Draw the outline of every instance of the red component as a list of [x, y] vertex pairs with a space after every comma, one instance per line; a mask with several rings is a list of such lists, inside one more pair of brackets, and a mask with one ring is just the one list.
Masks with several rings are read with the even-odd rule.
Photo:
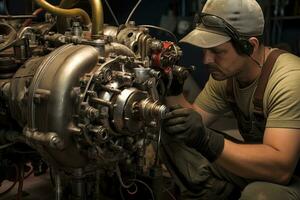
[[173, 43], [168, 41], [163, 41], [162, 44], [163, 45], [162, 50], [157, 52], [153, 53], [152, 58], [153, 66], [159, 67], [160, 68], [167, 74], [171, 72], [172, 68], [170, 67], [165, 67], [161, 65], [161, 58], [164, 52], [168, 49], [169, 49], [169, 47], [173, 45]]
[[157, 52], [153, 54], [152, 57], [153, 66], [159, 67], [160, 65], [161, 52]]
[[166, 49], [168, 49], [172, 44], [173, 46], [173, 43], [168, 41], [164, 41], [162, 42], [163, 46], [163, 50]]
[[167, 67], [163, 69], [165, 73], [165, 74], [169, 74], [172, 70], [172, 68], [171, 67]]

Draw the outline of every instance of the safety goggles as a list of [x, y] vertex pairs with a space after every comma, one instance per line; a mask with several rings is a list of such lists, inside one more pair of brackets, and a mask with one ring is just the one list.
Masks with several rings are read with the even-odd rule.
[[215, 15], [204, 13], [199, 14], [201, 15], [197, 14], [195, 17], [195, 21], [198, 26], [202, 24], [205, 27], [209, 29], [210, 29], [223, 32], [233, 39], [238, 39], [240, 36], [237, 30], [228, 23], [222, 18]]

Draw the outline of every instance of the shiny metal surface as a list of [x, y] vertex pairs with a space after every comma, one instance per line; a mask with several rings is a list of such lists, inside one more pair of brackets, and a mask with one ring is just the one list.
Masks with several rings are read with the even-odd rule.
[[[10, 26], [8, 22], [0, 22], [5, 27], [10, 27], [9, 31], [5, 28], [3, 35], [7, 35], [6, 39], [5, 48], [0, 49], [0, 114], [1, 123], [0, 134], [0, 157], [5, 158], [0, 161], [0, 166], [5, 166], [4, 170], [10, 171], [10, 167], [4, 163], [16, 162], [13, 158], [5, 155], [21, 156], [15, 151], [24, 152], [24, 164], [31, 163], [39, 173], [44, 173], [46, 168], [51, 168], [54, 173], [56, 189], [56, 199], [94, 199], [99, 197], [99, 186], [103, 177], [114, 173], [118, 168], [123, 172], [147, 174], [151, 170], [144, 167], [145, 145], [158, 142], [161, 123], [168, 111], [167, 107], [161, 103], [165, 97], [168, 86], [173, 80], [169, 77], [178, 76], [186, 73], [185, 68], [178, 68], [177, 63], [181, 55], [179, 47], [170, 42], [157, 40], [151, 36], [147, 28], [136, 26], [132, 21], [121, 27], [103, 26], [103, 19], [102, 2], [97, 0], [90, 0], [92, 11], [92, 28], [86, 27], [90, 22], [89, 17], [85, 11], [71, 8], [79, 1], [75, 0], [63, 0], [58, 7], [52, 5], [43, 0], [36, 0], [43, 8], [52, 13], [57, 14], [72, 22], [72, 26], [68, 31], [57, 33], [55, 27], [57, 21], [55, 16], [48, 16], [46, 22], [35, 23], [27, 20], [20, 29]], [[9, 174], [2, 179], [18, 180], [14, 174]], [[64, 189], [69, 187], [75, 189], [66, 193]], [[80, 15], [84, 21], [78, 20], [75, 15]], [[8, 155], [2, 148], [11, 151]], [[21, 165], [17, 170], [24, 170]], [[20, 142], [22, 149], [17, 148]], [[9, 37], [14, 33], [15, 37]], [[96, 188], [90, 190], [85, 188]]]

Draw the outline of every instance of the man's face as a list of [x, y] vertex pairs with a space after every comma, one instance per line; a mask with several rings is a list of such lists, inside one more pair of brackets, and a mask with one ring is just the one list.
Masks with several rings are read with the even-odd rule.
[[203, 58], [203, 63], [208, 66], [208, 71], [211, 73], [212, 77], [216, 80], [224, 80], [236, 75], [242, 70], [245, 63], [245, 59], [244, 56], [239, 55], [233, 47], [231, 42], [227, 42], [225, 43], [212, 48], [204, 49], [203, 52], [204, 53]]

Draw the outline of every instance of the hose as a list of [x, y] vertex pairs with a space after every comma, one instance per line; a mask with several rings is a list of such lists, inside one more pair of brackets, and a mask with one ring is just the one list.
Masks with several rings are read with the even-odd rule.
[[35, 0], [38, 5], [39, 5], [46, 10], [52, 13], [57, 15], [68, 16], [81, 16], [83, 20], [83, 22], [86, 26], [90, 26], [91, 22], [89, 15], [82, 9], [77, 8], [69, 9], [65, 9], [54, 6], [44, 0]]

